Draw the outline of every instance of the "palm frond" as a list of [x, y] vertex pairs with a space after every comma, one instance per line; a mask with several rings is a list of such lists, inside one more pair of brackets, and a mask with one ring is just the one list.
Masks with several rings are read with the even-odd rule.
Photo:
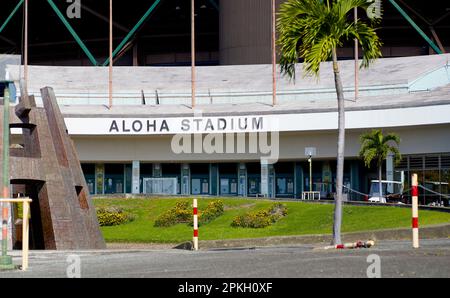
[[385, 135], [384, 138], [384, 142], [386, 143], [390, 142], [394, 142], [395, 144], [399, 145], [401, 141], [399, 136], [395, 134], [390, 133], [390, 134]]
[[303, 48], [302, 51], [305, 59], [304, 68], [306, 75], [312, 75], [317, 76], [319, 75], [320, 67], [321, 62], [326, 61], [331, 57], [332, 52], [333, 48], [337, 48], [336, 39], [329, 36], [323, 36], [321, 39], [308, 48]]
[[347, 14], [352, 11], [355, 7], [358, 8], [362, 8], [366, 10], [372, 3], [371, 1], [363, 0], [336, 0], [332, 8], [335, 14], [339, 16], [339, 18], [343, 19], [347, 19]]
[[[373, 129], [371, 132], [365, 133], [360, 136], [361, 149], [359, 155], [363, 159], [366, 166], [370, 168], [370, 164], [373, 160], [377, 160], [377, 166], [381, 166], [383, 162], [387, 157], [389, 153], [394, 153], [394, 161], [397, 165], [401, 160], [401, 155], [399, 149], [396, 147], [400, 144], [400, 139], [397, 135], [392, 133], [384, 135], [382, 131], [378, 129]], [[395, 146], [390, 144], [394, 143]]]
[[360, 20], [356, 24], [347, 16], [356, 6], [367, 10], [374, 0], [334, 0], [331, 6], [327, 6], [330, 1], [308, 0], [288, 0], [280, 6], [277, 22], [278, 39], [277, 43], [279, 47], [281, 73], [295, 80], [296, 74], [295, 66], [300, 58], [304, 58], [304, 67], [305, 75], [313, 75], [318, 76], [320, 69], [320, 63], [329, 60], [333, 49], [340, 47], [347, 41], [357, 38], [363, 49], [363, 58], [362, 67], [368, 67], [373, 60], [381, 56], [381, 42], [376, 33], [376, 29]]
[[363, 60], [361, 66], [363, 68], [369, 67], [372, 62], [376, 59], [381, 57], [382, 55], [381, 51], [382, 43], [377, 34], [376, 33], [376, 29], [362, 22], [352, 23], [348, 28], [346, 33], [346, 37], [348, 40], [353, 39], [357, 39], [362, 48], [363, 52]]
[[401, 162], [402, 158], [402, 156], [398, 148], [394, 146], [390, 146], [388, 150], [394, 154], [394, 164], [397, 165]]
[[361, 158], [363, 159], [366, 166], [366, 167], [370, 168], [370, 166], [373, 160], [376, 159], [377, 155], [377, 151], [376, 148], [367, 148], [365, 151], [361, 150], [360, 155]]

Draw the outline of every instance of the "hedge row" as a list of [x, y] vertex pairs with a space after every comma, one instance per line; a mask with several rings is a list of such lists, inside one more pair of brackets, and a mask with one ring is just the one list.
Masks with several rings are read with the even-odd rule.
[[266, 210], [262, 210], [254, 212], [249, 212], [242, 215], [236, 216], [233, 220], [231, 224], [232, 227], [255, 228], [263, 228], [271, 225], [276, 222], [283, 217], [287, 215], [287, 208], [284, 204], [276, 203]]

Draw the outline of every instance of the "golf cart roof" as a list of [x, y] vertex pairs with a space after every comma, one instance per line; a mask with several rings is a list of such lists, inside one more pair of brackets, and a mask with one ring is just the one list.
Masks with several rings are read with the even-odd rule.
[[425, 181], [425, 183], [436, 185], [449, 185], [449, 184], [448, 182], [444, 182], [430, 181]]
[[[381, 183], [386, 183], [399, 184], [403, 184], [402, 182], [398, 181], [382, 180], [381, 179]], [[372, 180], [371, 183], [379, 183], [379, 180]]]

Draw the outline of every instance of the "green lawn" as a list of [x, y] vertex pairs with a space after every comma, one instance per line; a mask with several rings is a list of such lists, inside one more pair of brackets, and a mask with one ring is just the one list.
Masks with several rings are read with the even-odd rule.
[[[323, 205], [298, 202], [285, 202], [288, 208], [288, 215], [269, 227], [261, 229], [235, 228], [229, 226], [235, 216], [246, 212], [270, 207], [273, 202], [265, 200], [231, 199], [224, 198], [225, 214], [206, 225], [200, 227], [200, 240], [206, 240], [248, 238], [289, 235], [326, 234], [331, 233], [332, 227], [333, 205]], [[180, 224], [167, 228], [157, 228], [153, 226], [155, 219], [163, 212], [174, 206], [177, 200], [187, 200], [191, 202], [191, 199], [94, 199], [95, 207], [104, 207], [113, 206], [120, 207], [135, 216], [135, 221], [123, 225], [110, 227], [102, 227], [101, 229], [107, 242], [154, 243], [177, 243], [192, 239], [192, 228], [185, 224]], [[379, 207], [366, 206], [344, 206], [343, 232], [351, 232], [391, 228], [410, 227], [411, 223], [411, 210], [407, 208]], [[432, 211], [420, 211], [420, 226], [444, 223], [450, 223], [450, 214]], [[201, 198], [199, 202], [199, 209], [203, 210], [211, 199]]]

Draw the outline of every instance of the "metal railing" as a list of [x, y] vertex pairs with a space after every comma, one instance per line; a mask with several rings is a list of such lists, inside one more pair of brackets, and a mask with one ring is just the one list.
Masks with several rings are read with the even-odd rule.
[[309, 191], [307, 192], [303, 192], [302, 195], [302, 200], [321, 200], [321, 192], [315, 191]]

